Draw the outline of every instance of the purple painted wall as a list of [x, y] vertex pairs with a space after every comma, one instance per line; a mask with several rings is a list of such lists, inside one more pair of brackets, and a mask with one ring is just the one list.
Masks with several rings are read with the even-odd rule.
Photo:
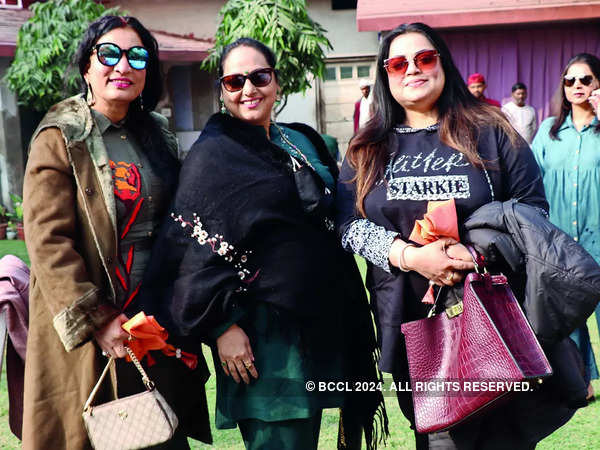
[[481, 72], [486, 78], [487, 84], [486, 97], [501, 101], [509, 97], [512, 85], [519, 80], [528, 86], [528, 103], [537, 110], [539, 122], [550, 115], [550, 101], [558, 85], [561, 73], [569, 59], [577, 53], [586, 52], [600, 56], [600, 23], [577, 23], [477, 29], [473, 30], [446, 30], [440, 31], [449, 47], [455, 62], [465, 80], [472, 72]]

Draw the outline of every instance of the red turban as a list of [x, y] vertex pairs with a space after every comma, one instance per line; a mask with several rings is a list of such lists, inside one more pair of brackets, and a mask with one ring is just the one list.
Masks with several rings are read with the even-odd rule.
[[485, 79], [483, 75], [479, 73], [473, 73], [468, 77], [467, 84], [468, 85], [479, 83], [485, 84]]

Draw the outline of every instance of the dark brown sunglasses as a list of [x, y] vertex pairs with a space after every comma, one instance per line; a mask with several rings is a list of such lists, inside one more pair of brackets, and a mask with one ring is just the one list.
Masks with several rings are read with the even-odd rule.
[[569, 77], [564, 76], [564, 85], [568, 87], [572, 87], [575, 83], [576, 80], [579, 80], [581, 84], [585, 86], [589, 86], [592, 82], [594, 78], [593, 75], [586, 75], [584, 76], [577, 77], [573, 76]]
[[265, 87], [271, 83], [273, 74], [276, 71], [272, 68], [261, 68], [253, 71], [248, 74], [233, 74], [224, 76], [220, 78], [220, 82], [227, 91], [232, 92], [240, 91], [244, 86], [248, 78], [255, 87]]

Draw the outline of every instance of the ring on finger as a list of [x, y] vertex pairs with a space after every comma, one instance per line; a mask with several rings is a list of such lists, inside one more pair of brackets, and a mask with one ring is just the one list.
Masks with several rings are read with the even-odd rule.
[[221, 361], [221, 363], [222, 367], [226, 367], [227, 366], [227, 362], [225, 361]]
[[446, 278], [447, 280], [452, 281], [454, 277], [454, 272], [449, 272]]
[[253, 365], [253, 363], [251, 362], [244, 362], [244, 367], [245, 365], [246, 369], [250, 369]]

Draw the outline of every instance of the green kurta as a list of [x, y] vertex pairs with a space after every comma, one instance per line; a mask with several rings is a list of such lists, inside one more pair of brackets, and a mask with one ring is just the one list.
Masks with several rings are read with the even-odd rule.
[[[341, 392], [309, 392], [306, 388], [307, 381], [329, 380], [342, 381], [343, 377], [341, 352], [331, 356], [329, 360], [315, 363], [310, 354], [310, 346], [305, 343], [310, 340], [310, 331], [301, 326], [297, 321], [271, 304], [257, 302], [252, 305], [247, 305], [244, 310], [213, 333], [215, 339], [233, 323], [237, 323], [248, 336], [255, 359], [254, 364], [260, 377], [247, 385], [243, 381], [238, 384], [230, 377], [225, 375], [221, 366], [216, 345], [211, 346], [217, 379], [216, 428], [236, 428], [237, 422], [247, 419], [256, 419], [267, 422], [275, 422], [293, 419], [306, 419], [318, 415], [323, 408], [341, 407], [344, 398]], [[309, 140], [302, 133], [284, 127], [280, 127], [294, 145], [300, 149], [329, 187], [333, 188], [334, 180], [326, 167], [318, 160], [317, 151]], [[276, 129], [271, 125], [270, 135], [273, 142], [293, 155], [295, 150], [284, 142]]]

